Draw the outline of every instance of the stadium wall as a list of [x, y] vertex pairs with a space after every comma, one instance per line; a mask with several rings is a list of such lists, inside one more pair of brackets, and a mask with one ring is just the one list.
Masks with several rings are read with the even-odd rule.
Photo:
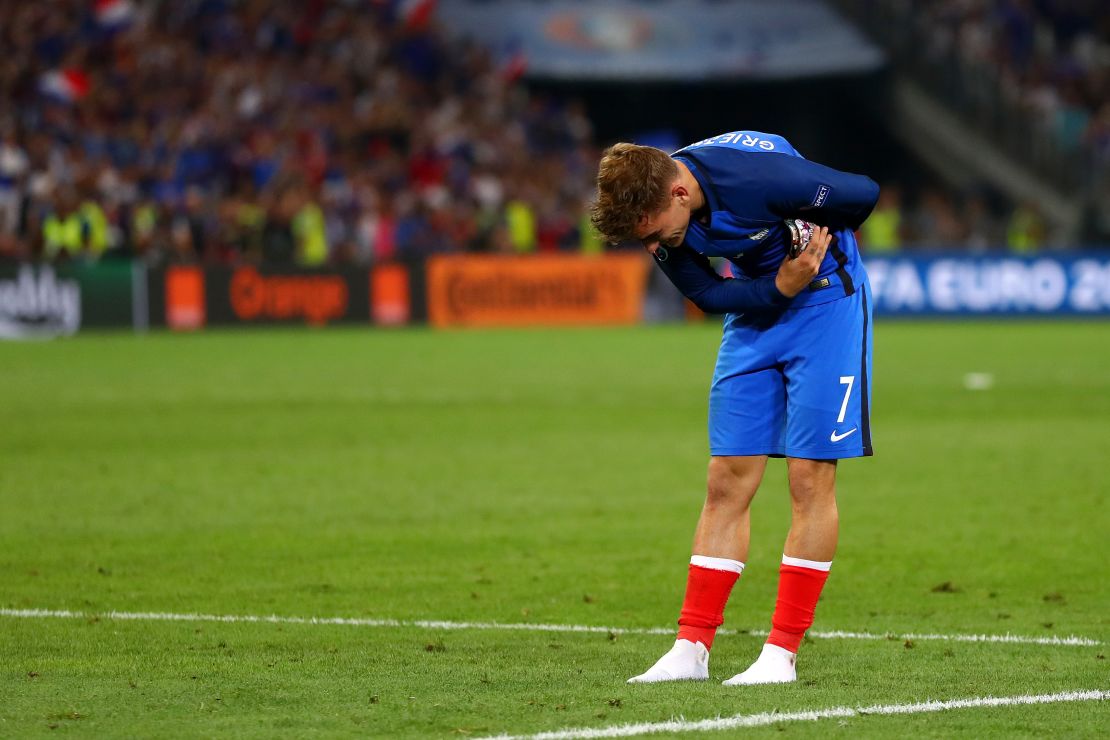
[[[301, 269], [292, 267], [179, 265], [149, 268], [138, 262], [119, 261], [53, 266], [27, 263], [0, 266], [0, 337], [31, 338], [73, 334], [81, 329], [166, 327], [176, 330], [197, 330], [209, 326], [301, 325], [356, 324], [386, 326], [430, 323], [434, 327], [630, 324], [664, 318], [648, 307], [662, 292], [674, 290], [665, 281], [649, 280], [651, 261], [640, 253], [616, 253], [597, 256], [561, 255], [522, 257], [465, 255], [437, 256], [425, 262], [387, 264], [368, 268]], [[877, 316], [966, 318], [978, 316], [1045, 317], [1110, 316], [1110, 256], [1103, 251], [1016, 256], [1008, 254], [958, 255], [917, 253], [866, 258]]]

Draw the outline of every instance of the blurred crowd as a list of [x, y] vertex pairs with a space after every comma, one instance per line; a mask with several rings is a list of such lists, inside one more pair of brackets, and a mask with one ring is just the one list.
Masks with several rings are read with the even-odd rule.
[[590, 123], [577, 103], [528, 94], [517, 82], [519, 64], [462, 41], [450, 40], [435, 24], [428, 2], [372, 0], [286, 2], [211, 0], [132, 2], [125, 0], [58, 0], [48, 3], [0, 3], [0, 180], [0, 255], [57, 259], [117, 253], [159, 260], [295, 262], [306, 265], [419, 257], [433, 251], [595, 249], [599, 246], [581, 218], [597, 161]]
[[1086, 145], [1104, 165], [1110, 165], [1110, 8], [1105, 0], [940, 0], [916, 4], [917, 20], [926, 31], [930, 48], [922, 50], [933, 59], [958, 55], [961, 60], [989, 69], [997, 75], [1006, 96], [1034, 115], [1042, 132], [1052, 137], [1067, 152]]
[[[159, 263], [169, 261], [365, 264], [447, 251], [599, 251], [603, 247], [585, 216], [599, 154], [586, 111], [575, 101], [530, 91], [520, 82], [521, 59], [453, 38], [436, 25], [431, 0], [148, 0], [54, 0], [48, 3], [0, 2], [0, 258], [58, 260], [120, 255]], [[1073, 23], [1068, 37], [1046, 40], [1036, 13], [1065, 3], [1012, 0], [943, 0], [929, 11], [957, 16], [950, 41], [1003, 62], [1032, 100], [1053, 98], [1080, 111], [1063, 130], [1108, 144], [1105, 65], [1062, 64], [1061, 59], [1083, 60], [1090, 30]], [[978, 196], [956, 199], [936, 188], [906, 196], [890, 184], [863, 240], [872, 248], [1003, 245], [1029, 250], [1044, 242], [1044, 223], [1034, 208], [1001, 208]], [[981, 39], [984, 13], [1005, 13], [1007, 34]], [[1037, 85], [1051, 78], [1052, 95]]]
[[1008, 204], [987, 188], [955, 197], [946, 189], [928, 185], [906, 189], [896, 182], [882, 183], [879, 202], [858, 233], [861, 247], [865, 253], [876, 254], [904, 249], [935, 250], [959, 249], [964, 251], [979, 252], [1004, 248], [1015, 253], [1031, 253], [1044, 247], [1050, 241], [1049, 227], [1042, 211], [1036, 203]]

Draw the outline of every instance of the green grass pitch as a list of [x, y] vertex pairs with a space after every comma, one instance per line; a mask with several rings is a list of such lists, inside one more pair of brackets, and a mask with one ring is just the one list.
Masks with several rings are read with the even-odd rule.
[[[216, 331], [197, 335], [84, 335], [55, 343], [0, 344], [0, 608], [361, 618], [644, 627], [673, 626], [681, 599], [690, 540], [704, 492], [706, 398], [720, 328], [708, 325], [619, 329], [467, 332], [332, 330]], [[1110, 557], [1110, 323], [895, 323], [877, 325], [873, 423], [876, 457], [841, 464], [841, 545], [813, 629], [896, 633], [1080, 635], [1103, 643], [1084, 646], [812, 638], [802, 647], [797, 685], [740, 689], [719, 685], [754, 659], [769, 622], [788, 510], [784, 463], [773, 460], [754, 507], [752, 554], [726, 614], [726, 626], [742, 632], [717, 639], [708, 683], [633, 687], [623, 681], [651, 664], [671, 643], [668, 635], [322, 625], [0, 617], [0, 736], [259, 737], [464, 737], [749, 714], [1110, 688], [1108, 561]], [[795, 722], [710, 736], [1099, 736], [1110, 726], [1110, 701]], [[993, 374], [990, 390], [968, 390], [963, 379], [972, 372]]]

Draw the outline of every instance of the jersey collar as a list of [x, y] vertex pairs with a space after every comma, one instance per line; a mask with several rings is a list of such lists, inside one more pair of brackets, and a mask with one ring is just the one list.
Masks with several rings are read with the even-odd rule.
[[697, 181], [708, 204], [711, 212], [720, 210], [715, 190], [708, 178], [704, 176], [691, 156], [687, 153], [672, 155], [673, 159], [680, 161], [687, 166]]

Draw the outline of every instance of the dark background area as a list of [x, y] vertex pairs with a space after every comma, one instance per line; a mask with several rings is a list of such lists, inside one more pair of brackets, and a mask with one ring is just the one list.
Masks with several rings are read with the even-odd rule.
[[757, 130], [784, 136], [807, 158], [839, 169], [867, 174], [878, 181], [893, 179], [912, 181], [930, 178], [923, 166], [894, 138], [884, 120], [889, 87], [887, 74], [881, 73], [791, 81], [682, 84], [572, 83], [532, 81], [533, 90], [584, 100], [598, 143], [604, 146], [620, 140], [643, 140], [645, 134], [668, 130], [672, 131], [680, 146], [730, 130]]

